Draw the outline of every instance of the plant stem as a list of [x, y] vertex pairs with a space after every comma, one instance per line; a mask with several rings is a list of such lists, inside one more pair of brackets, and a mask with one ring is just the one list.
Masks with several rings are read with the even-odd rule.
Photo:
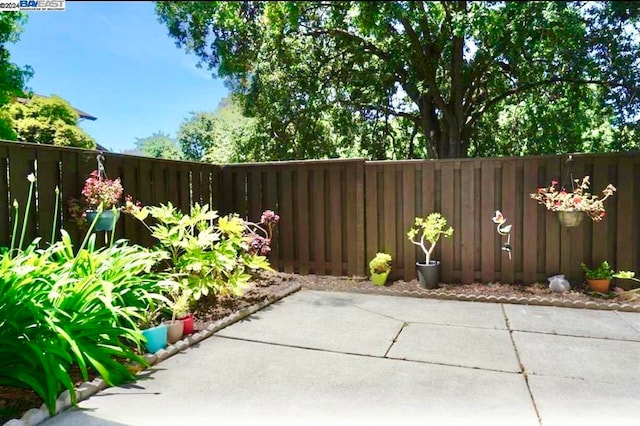
[[54, 244], [54, 240], [56, 231], [58, 215], [59, 207], [59, 199], [60, 195], [59, 188], [60, 187], [56, 186], [55, 191], [56, 197], [54, 211], [53, 224], [50, 243], [52, 245]]
[[21, 250], [26, 232], [26, 228], [27, 226], [30, 207], [33, 190], [34, 182], [30, 182], [29, 192], [25, 211], [25, 217], [23, 221], [23, 225], [22, 227], [20, 240], [18, 249]]
[[14, 219], [12, 237], [11, 242], [10, 253], [12, 253], [15, 247], [16, 235], [17, 231], [17, 227], [19, 219], [19, 206], [18, 201], [14, 199], [13, 205], [14, 209]]

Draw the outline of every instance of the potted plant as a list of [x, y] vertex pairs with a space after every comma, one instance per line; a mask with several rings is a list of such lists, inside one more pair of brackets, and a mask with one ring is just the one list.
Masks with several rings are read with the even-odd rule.
[[591, 269], [583, 263], [581, 265], [590, 290], [602, 293], [608, 293], [610, 282], [614, 275], [614, 271], [605, 259], [596, 269]]
[[[440, 262], [431, 259], [435, 247], [441, 236], [449, 238], [453, 235], [453, 228], [447, 225], [447, 220], [439, 213], [435, 212], [430, 214], [425, 218], [416, 217], [413, 227], [409, 229], [407, 235], [410, 241], [421, 248], [425, 255], [425, 263], [416, 262], [419, 281], [420, 286], [424, 288], [436, 288], [439, 284], [440, 272], [439, 274]], [[425, 244], [427, 241], [431, 245], [427, 248]]]
[[167, 324], [159, 324], [158, 319], [159, 311], [151, 299], [149, 299], [149, 308], [142, 314], [140, 325], [141, 332], [145, 339], [145, 344], [146, 348], [149, 353], [154, 353], [161, 349], [163, 349], [167, 346], [168, 328]]
[[389, 254], [383, 253], [377, 253], [375, 257], [370, 261], [369, 265], [371, 274], [371, 278], [374, 285], [381, 286], [385, 284], [391, 269], [391, 264], [392, 258]]
[[82, 201], [72, 199], [70, 203], [70, 212], [81, 224], [85, 218], [89, 223], [95, 222], [94, 231], [112, 231], [119, 217], [120, 212], [117, 206], [123, 195], [123, 188], [119, 178], [113, 179], [109, 179], [102, 173], [98, 170], [93, 170], [85, 181], [82, 191]]
[[170, 304], [172, 315], [171, 321], [167, 323], [168, 329], [168, 343], [174, 343], [181, 339], [184, 334], [189, 334], [193, 332], [193, 316], [191, 316], [190, 325], [190, 329], [186, 330], [185, 324], [189, 321], [184, 319], [189, 315], [189, 306], [191, 298], [191, 293], [186, 289], [182, 289], [173, 294], [172, 300]]
[[589, 176], [585, 176], [582, 180], [576, 178], [572, 184], [572, 190], [570, 193], [564, 188], [557, 189], [558, 181], [552, 180], [550, 187], [541, 187], [534, 193], [530, 194], [531, 198], [537, 200], [539, 204], [544, 205], [548, 210], [558, 212], [558, 218], [562, 226], [569, 227], [574, 227], [579, 226], [585, 213], [594, 221], [600, 221], [606, 216], [603, 202], [617, 190], [612, 184], [607, 185], [603, 191], [604, 197], [600, 198], [588, 192], [589, 186]]

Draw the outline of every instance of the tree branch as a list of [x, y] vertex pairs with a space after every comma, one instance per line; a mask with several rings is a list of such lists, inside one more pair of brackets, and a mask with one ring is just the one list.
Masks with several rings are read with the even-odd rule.
[[629, 90], [637, 90], [638, 88], [622, 83], [618, 83], [611, 81], [584, 79], [567, 78], [557, 77], [526, 84], [507, 91], [500, 94], [489, 100], [477, 111], [471, 115], [471, 119], [464, 124], [468, 125], [472, 125], [489, 109], [501, 101], [513, 95], [525, 92], [529, 90], [548, 85], [559, 83], [586, 84], [593, 84], [610, 87], [623, 87]]

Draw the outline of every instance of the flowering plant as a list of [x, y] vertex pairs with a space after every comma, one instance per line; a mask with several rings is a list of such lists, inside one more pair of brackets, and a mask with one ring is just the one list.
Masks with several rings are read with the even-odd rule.
[[120, 178], [113, 179], [102, 178], [98, 170], [94, 170], [85, 181], [82, 193], [85, 203], [86, 209], [96, 209], [101, 205], [106, 210], [116, 206], [122, 197], [123, 193], [123, 189]]
[[608, 184], [603, 191], [603, 197], [601, 198], [588, 192], [589, 186], [589, 176], [585, 176], [581, 181], [575, 178], [575, 182], [578, 186], [571, 192], [567, 192], [565, 188], [557, 189], [558, 182], [553, 180], [550, 186], [538, 188], [537, 192], [529, 195], [551, 211], [580, 211], [585, 212], [593, 221], [600, 221], [605, 215], [605, 210], [603, 202], [617, 190], [612, 184]]
[[[97, 210], [102, 206], [102, 210], [109, 210], [117, 206], [123, 195], [123, 189], [120, 178], [110, 179], [101, 176], [99, 170], [93, 170], [85, 181], [84, 186], [81, 192], [83, 199], [71, 198], [68, 203], [69, 211], [72, 218], [78, 226], [83, 227], [87, 226], [86, 211]], [[130, 202], [130, 195], [126, 198]]]
[[[271, 243], [273, 228], [279, 221], [279, 216], [271, 210], [265, 210], [261, 216], [260, 224], [254, 224], [248, 223], [247, 232], [249, 234], [247, 238], [249, 243], [249, 254], [258, 254], [266, 257], [271, 250], [270, 244]], [[262, 236], [258, 231], [262, 232]]]

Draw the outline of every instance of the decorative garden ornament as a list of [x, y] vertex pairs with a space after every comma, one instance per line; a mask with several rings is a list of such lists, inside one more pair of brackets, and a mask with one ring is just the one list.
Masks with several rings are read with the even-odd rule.
[[508, 252], [509, 257], [510, 261], [512, 259], [511, 254], [511, 249], [512, 247], [510, 243], [510, 232], [512, 228], [512, 225], [505, 225], [506, 219], [500, 211], [496, 210], [492, 219], [493, 222], [497, 224], [497, 231], [499, 235], [503, 236], [507, 235], [507, 241], [502, 245], [501, 250]]

